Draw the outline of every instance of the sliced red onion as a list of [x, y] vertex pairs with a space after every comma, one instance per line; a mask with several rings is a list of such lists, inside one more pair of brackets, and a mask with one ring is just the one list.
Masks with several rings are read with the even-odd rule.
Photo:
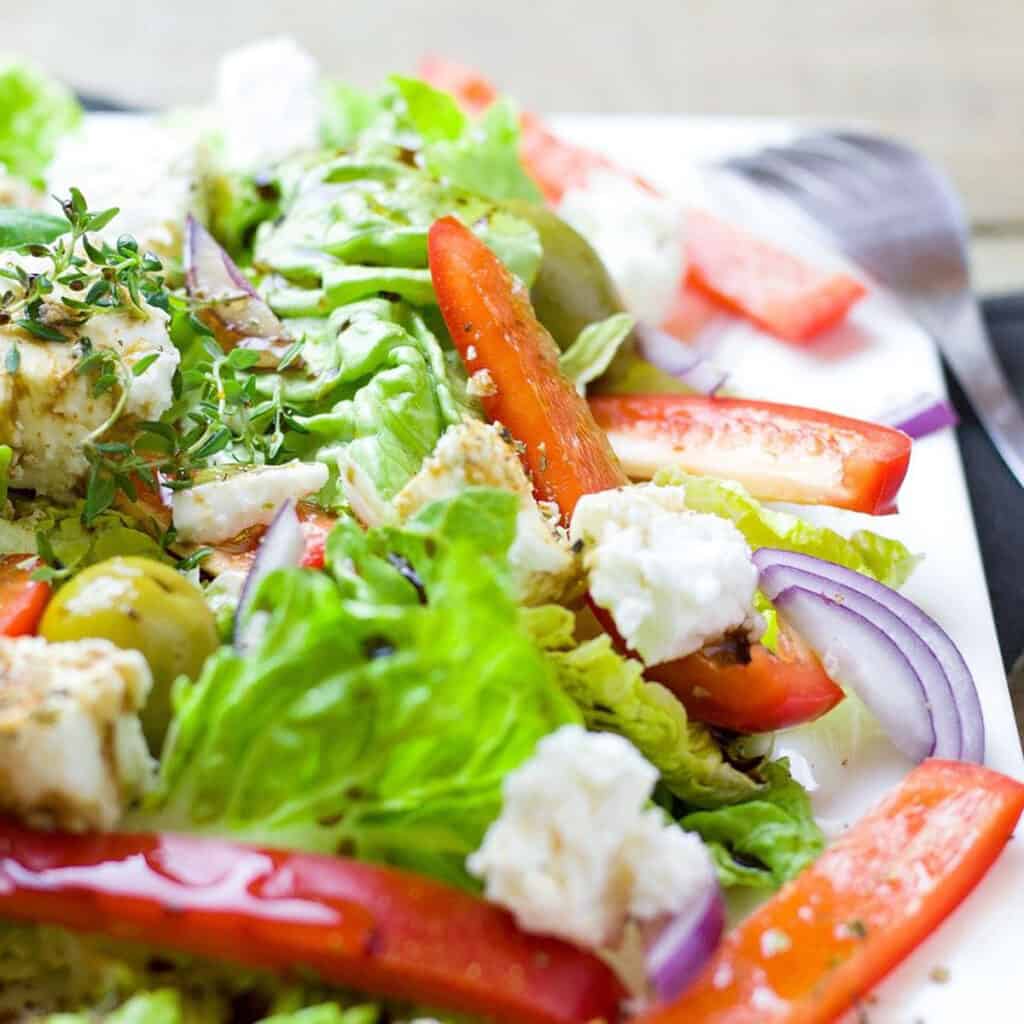
[[933, 754], [936, 738], [926, 690], [910, 661], [886, 632], [846, 605], [812, 590], [792, 586], [774, 595], [773, 600], [780, 614], [793, 625], [810, 647], [825, 658], [829, 674], [856, 692], [878, 720], [896, 746], [917, 763]]
[[[939, 757], [957, 759], [961, 756], [962, 743], [960, 718], [949, 682], [936, 655], [918, 634], [886, 606], [850, 587], [789, 565], [775, 564], [761, 570], [760, 585], [770, 600], [791, 587], [797, 587], [819, 595], [859, 615], [881, 631], [899, 650], [912, 669], [925, 696], [934, 734], [934, 747], [927, 753]], [[863, 694], [863, 681], [857, 686], [852, 679], [850, 684], [873, 710], [877, 701], [889, 699], [889, 682], [883, 678], [869, 687], [885, 693]]]
[[668, 920], [647, 945], [646, 956], [646, 970], [658, 1002], [665, 1002], [675, 999], [697, 975], [719, 944], [725, 926], [725, 906], [718, 880], [711, 874], [706, 887], [691, 907]]
[[241, 591], [235, 617], [234, 646], [239, 653], [244, 653], [254, 645], [262, 628], [262, 622], [254, 615], [250, 614], [250, 606], [260, 583], [267, 575], [279, 569], [296, 567], [301, 565], [305, 549], [305, 539], [294, 499], [287, 499], [281, 506], [263, 536]]
[[915, 440], [939, 431], [948, 427], [954, 427], [960, 422], [957, 413], [948, 400], [933, 395], [923, 394], [918, 396], [910, 402], [879, 417], [880, 422], [902, 431]]
[[190, 214], [186, 220], [184, 261], [187, 291], [191, 297], [206, 304], [201, 314], [225, 350], [240, 347], [257, 351], [261, 356], [259, 367], [274, 368], [291, 342], [282, 323], [225, 251], [200, 222]]
[[722, 387], [727, 377], [726, 373], [713, 365], [701, 354], [696, 352], [685, 343], [664, 331], [646, 324], [638, 324], [634, 329], [638, 353], [649, 362], [701, 394], [713, 395]]
[[976, 686], [964, 658], [948, 634], [931, 617], [901, 594], [866, 575], [836, 564], [804, 554], [773, 549], [761, 549], [754, 553], [754, 562], [763, 573], [771, 566], [787, 566], [813, 574], [829, 582], [847, 587], [882, 605], [895, 615], [927, 645], [940, 664], [951, 692], [960, 723], [961, 745], [959, 756], [962, 760], [982, 763], [985, 755], [985, 737], [984, 722]]

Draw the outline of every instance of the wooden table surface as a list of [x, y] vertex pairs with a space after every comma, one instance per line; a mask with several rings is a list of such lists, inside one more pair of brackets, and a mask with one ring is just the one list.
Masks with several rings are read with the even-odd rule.
[[77, 86], [139, 103], [162, 105], [200, 100], [209, 94], [215, 60], [227, 47], [268, 34], [290, 33], [314, 52], [329, 72], [369, 85], [394, 70], [411, 68], [425, 50], [444, 53], [484, 67], [527, 106], [549, 111], [737, 113], [835, 118], [865, 125], [913, 142], [951, 171], [966, 199], [976, 236], [976, 276], [981, 290], [992, 292], [1024, 287], [1024, 8], [1022, 0], [888, 0], [632, 0], [397, 0], [260, 0], [182, 0], [158, 5], [147, 0], [48, 0], [34, 4], [3, 4], [3, 50], [29, 55]]

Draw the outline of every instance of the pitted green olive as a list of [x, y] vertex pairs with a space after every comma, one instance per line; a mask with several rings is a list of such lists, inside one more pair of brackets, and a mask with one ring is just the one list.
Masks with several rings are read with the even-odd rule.
[[169, 566], [143, 557], [114, 557], [85, 569], [60, 590], [47, 607], [39, 633], [50, 642], [72, 641], [87, 638], [105, 638], [121, 648], [137, 650], [147, 659], [155, 681], [141, 718], [150, 749], [158, 752], [171, 717], [170, 692], [172, 683], [180, 674], [196, 679], [207, 657], [219, 646], [215, 619], [200, 590]]

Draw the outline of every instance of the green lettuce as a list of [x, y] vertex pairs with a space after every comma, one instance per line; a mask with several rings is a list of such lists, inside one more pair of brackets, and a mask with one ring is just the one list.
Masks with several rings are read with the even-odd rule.
[[114, 556], [143, 556], [170, 563], [172, 560], [153, 537], [139, 529], [135, 521], [115, 510], [109, 510], [97, 516], [88, 527], [82, 523], [82, 503], [69, 506], [56, 506], [44, 502], [17, 500], [12, 518], [0, 517], [0, 554], [38, 553], [63, 575], [69, 575]]
[[391, 499], [418, 470], [445, 430], [466, 415], [462, 380], [423, 317], [405, 303], [376, 298], [344, 306], [326, 321], [292, 322], [292, 332], [305, 338], [303, 353], [305, 367], [280, 374], [258, 373], [256, 386], [268, 399], [278, 394], [289, 404], [292, 429], [280, 458], [320, 459], [336, 470], [339, 458], [360, 468], [382, 499]]
[[827, 527], [815, 526], [787, 513], [767, 508], [755, 499], [739, 483], [707, 477], [690, 475], [679, 469], [666, 469], [655, 476], [656, 484], [682, 486], [685, 490], [687, 507], [699, 512], [714, 514], [732, 520], [752, 548], [771, 547], [804, 553], [839, 564], [867, 575], [889, 586], [898, 588], [907, 580], [920, 560], [900, 542], [865, 530], [857, 531], [847, 538]]
[[[261, 641], [249, 657], [224, 647], [208, 661], [198, 682], [180, 686], [155, 798], [131, 827], [200, 831], [311, 851], [336, 851], [402, 866], [461, 884], [470, 884], [463, 863], [500, 811], [502, 779], [530, 756], [538, 739], [564, 724], [581, 720], [573, 702], [561, 692], [548, 661], [521, 624], [508, 582], [506, 542], [511, 541], [518, 504], [514, 495], [480, 489], [430, 506], [404, 527], [364, 531], [351, 520], [342, 520], [327, 541], [329, 575], [294, 569], [269, 575], [255, 596], [254, 612], [267, 614]], [[481, 513], [497, 528], [500, 540], [469, 524]]]
[[560, 366], [564, 374], [582, 391], [587, 384], [604, 374], [635, 326], [635, 319], [627, 313], [620, 313], [589, 325], [582, 330], [575, 341], [560, 356]]
[[48, 244], [69, 231], [70, 225], [68, 219], [40, 211], [11, 207], [0, 209], [0, 250], [14, 249], [24, 246]]
[[790, 776], [787, 760], [764, 763], [759, 770], [767, 785], [747, 801], [714, 810], [697, 810], [680, 817], [681, 826], [700, 835], [709, 849], [723, 885], [774, 889], [795, 877], [824, 850], [824, 836], [814, 820], [806, 790]]
[[78, 125], [81, 117], [81, 109], [71, 92], [62, 85], [26, 64], [8, 59], [0, 64], [0, 164], [9, 174], [42, 188], [44, 172], [51, 162], [59, 139]]
[[677, 798], [693, 806], [715, 807], [751, 798], [761, 786], [725, 761], [720, 748], [704, 724], [689, 721], [683, 705], [662, 685], [644, 680], [642, 664], [617, 654], [608, 635], [602, 635], [577, 646], [574, 640], [574, 615], [558, 605], [525, 610], [525, 619], [538, 644], [546, 650], [563, 689], [579, 705], [588, 729], [616, 732], [628, 739], [659, 771], [662, 784]]

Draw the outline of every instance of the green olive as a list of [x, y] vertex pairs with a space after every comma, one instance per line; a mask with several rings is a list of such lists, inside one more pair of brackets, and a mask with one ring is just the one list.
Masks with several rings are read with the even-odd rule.
[[[538, 318], [551, 334], [562, 352], [568, 348], [587, 325], [626, 310], [610, 275], [597, 253], [586, 239], [548, 208], [522, 200], [508, 200], [505, 205], [510, 212], [533, 225], [539, 234], [543, 250], [542, 262], [531, 290], [531, 301]], [[600, 379], [587, 387], [592, 392], [685, 392], [687, 387], [636, 355], [635, 339], [628, 338]]]
[[147, 659], [155, 681], [141, 717], [148, 744], [155, 753], [159, 750], [171, 716], [170, 692], [172, 683], [181, 674], [196, 679], [207, 657], [219, 646], [215, 619], [200, 590], [169, 566], [144, 557], [115, 557], [88, 567], [64, 586], [47, 606], [39, 633], [50, 642], [71, 641], [87, 638], [104, 638], [124, 649], [136, 649]]
[[506, 205], [510, 212], [531, 224], [538, 232], [543, 250], [543, 259], [531, 291], [531, 300], [538, 317], [563, 351], [575, 341], [581, 330], [589, 324], [625, 311], [612, 279], [597, 253], [586, 239], [548, 208], [522, 200], [509, 200]]

